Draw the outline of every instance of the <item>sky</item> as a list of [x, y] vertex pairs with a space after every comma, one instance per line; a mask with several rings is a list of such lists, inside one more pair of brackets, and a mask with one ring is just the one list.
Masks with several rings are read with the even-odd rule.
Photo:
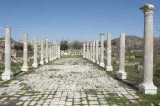
[[144, 28], [144, 16], [143, 11], [138, 9], [147, 3], [153, 4], [155, 8], [154, 17], [154, 35], [160, 35], [160, 20], [160, 0], [0, 0], [0, 37], [4, 36], [5, 28], [7, 26], [11, 27], [11, 37], [15, 40], [24, 40], [24, 33], [28, 33], [29, 40], [33, 40], [34, 37], [38, 37], [38, 40], [45, 38], [49, 39], [50, 42], [55, 42], [57, 38], [58, 40], [62, 39], [72, 41], [78, 39], [84, 41], [91, 41], [100, 40], [100, 33], [105, 33], [104, 39], [107, 40], [107, 33], [111, 33], [112, 39], [119, 38], [121, 32], [127, 35], [136, 35], [143, 38]]

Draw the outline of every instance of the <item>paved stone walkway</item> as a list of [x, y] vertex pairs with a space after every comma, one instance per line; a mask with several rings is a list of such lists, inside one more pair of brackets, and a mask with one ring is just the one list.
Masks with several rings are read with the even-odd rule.
[[47, 65], [42, 66], [34, 71], [32, 72], [18, 77], [7, 84], [0, 87], [0, 105], [24, 105], [22, 106], [33, 105], [39, 106], [41, 105], [46, 106], [50, 105], [51, 106], [73, 106], [71, 105], [78, 106], [93, 106], [98, 105], [96, 106], [119, 105], [123, 105], [138, 104], [137, 100], [139, 97], [137, 96], [135, 91], [124, 86], [119, 82], [111, 77], [108, 76], [105, 71], [95, 65], [90, 63], [86, 59], [78, 58], [62, 58], [52, 62]]

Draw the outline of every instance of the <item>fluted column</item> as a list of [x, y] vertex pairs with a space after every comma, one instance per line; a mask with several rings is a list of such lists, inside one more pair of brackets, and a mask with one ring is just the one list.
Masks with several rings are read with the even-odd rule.
[[11, 80], [9, 79], [13, 78], [13, 74], [11, 70], [11, 28], [10, 27], [6, 27], [5, 30], [5, 70], [2, 75], [2, 80]]
[[102, 33], [100, 34], [101, 40], [101, 53], [100, 58], [101, 56], [100, 61], [100, 66], [103, 67], [104, 67], [104, 34]]
[[45, 62], [48, 63], [48, 39], [46, 39], [46, 57]]
[[24, 41], [23, 54], [23, 65], [21, 69], [23, 71], [28, 71], [29, 69], [27, 61], [28, 63], [28, 34], [24, 34]]
[[126, 34], [122, 33], [120, 35], [120, 47], [119, 60], [119, 70], [116, 75], [118, 77], [116, 78], [122, 79], [126, 79], [127, 77], [127, 73], [125, 71], [125, 35]]
[[85, 42], [83, 45], [83, 57], [84, 59], [86, 54], [85, 51]]
[[143, 82], [139, 87], [139, 91], [140, 91], [146, 94], [157, 94], [157, 88], [153, 83], [153, 20], [154, 6], [150, 4], [147, 4], [142, 7], [139, 9], [143, 10], [144, 16], [144, 46], [143, 63]]
[[95, 42], [93, 42], [93, 58], [92, 59], [93, 63], [97, 62], [95, 60]]
[[43, 65], [44, 63], [44, 40], [41, 40], [41, 59], [40, 64]]
[[35, 37], [34, 40], [34, 61], [32, 65], [34, 68], [38, 67], [37, 58], [37, 37]]
[[99, 64], [99, 43], [97, 39], [96, 42], [96, 64]]
[[107, 35], [107, 60], [106, 71], [113, 71], [113, 68], [111, 62], [111, 34], [109, 32]]

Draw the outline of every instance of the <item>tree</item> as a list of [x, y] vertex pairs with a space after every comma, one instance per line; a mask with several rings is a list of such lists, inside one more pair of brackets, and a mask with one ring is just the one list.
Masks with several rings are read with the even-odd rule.
[[69, 46], [68, 41], [64, 40], [62, 41], [60, 41], [60, 49], [63, 50], [67, 50]]
[[77, 40], [76, 39], [73, 43], [73, 49], [81, 49], [83, 44], [81, 41]]

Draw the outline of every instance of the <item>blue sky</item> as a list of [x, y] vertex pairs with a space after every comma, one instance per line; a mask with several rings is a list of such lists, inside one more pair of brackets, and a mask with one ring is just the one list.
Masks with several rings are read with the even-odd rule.
[[36, 36], [40, 40], [46, 37], [51, 41], [55, 42], [57, 37], [58, 41], [63, 38], [71, 41], [75, 39], [86, 40], [88, 41], [93, 40], [100, 39], [99, 33], [105, 33], [105, 39], [107, 39], [106, 34], [110, 32], [112, 35], [112, 39], [120, 37], [120, 33], [124, 33], [127, 35], [135, 35], [143, 37], [144, 21], [144, 16], [141, 10], [139, 10], [140, 7], [147, 3], [153, 4], [155, 6], [154, 19], [154, 35], [160, 34], [160, 31], [158, 31], [158, 27], [160, 30], [160, 0], [0, 0], [0, 36], [4, 36], [4, 27], [9, 26], [11, 27], [12, 34], [12, 38], [16, 40], [23, 40], [24, 33], [28, 33], [29, 37], [31, 40]]

